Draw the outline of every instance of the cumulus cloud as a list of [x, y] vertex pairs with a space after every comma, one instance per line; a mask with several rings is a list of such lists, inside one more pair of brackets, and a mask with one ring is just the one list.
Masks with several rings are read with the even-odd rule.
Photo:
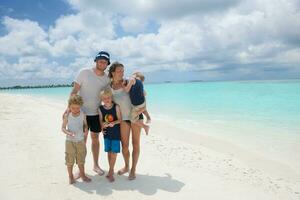
[[[169, 1], [159, 1], [129, 0], [122, 4], [115, 0], [107, 1], [89, 0], [91, 1], [68, 0], [68, 3], [77, 11], [72, 14], [59, 17], [49, 28], [43, 29], [37, 22], [4, 17], [2, 23], [6, 33], [0, 37], [0, 57], [1, 71], [0, 76], [8, 76], [12, 74], [2, 71], [10, 71], [11, 65], [20, 76], [27, 73], [29, 78], [35, 74], [41, 77], [57, 77], [69, 79], [82, 67], [87, 67], [93, 64], [93, 56], [101, 49], [108, 50], [112, 56], [112, 60], [118, 60], [124, 63], [129, 72], [137, 70], [155, 74], [160, 70], [174, 71], [201, 72], [201, 79], [237, 79], [241, 77], [258, 78], [272, 78], [279, 69], [285, 73], [279, 73], [288, 78], [292, 72], [299, 74], [299, 68], [300, 20], [300, 3], [296, 0], [283, 1], [279, 0], [246, 0], [242, 1], [234, 0], [225, 1], [217, 0], [205, 0]], [[126, 34], [120, 33], [120, 27]], [[153, 28], [153, 20], [157, 26]]]

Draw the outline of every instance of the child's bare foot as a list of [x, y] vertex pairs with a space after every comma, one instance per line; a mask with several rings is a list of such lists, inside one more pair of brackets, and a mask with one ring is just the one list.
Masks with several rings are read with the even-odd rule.
[[146, 124], [150, 124], [151, 122], [151, 118], [147, 118], [146, 123]]
[[91, 182], [91, 179], [89, 178], [85, 175], [81, 176], [81, 179], [85, 182]]
[[101, 176], [104, 175], [105, 172], [98, 166], [96, 167], [94, 167], [93, 170], [95, 172]]
[[118, 171], [118, 175], [122, 175], [128, 172], [129, 170], [130, 169], [125, 167], [123, 168]]
[[74, 184], [76, 182], [74, 178], [75, 177], [69, 177], [69, 184]]
[[145, 125], [144, 128], [146, 135], [148, 135], [150, 127], [150, 126]]
[[115, 180], [113, 174], [107, 174], [106, 178], [107, 178], [109, 182], [114, 182]]

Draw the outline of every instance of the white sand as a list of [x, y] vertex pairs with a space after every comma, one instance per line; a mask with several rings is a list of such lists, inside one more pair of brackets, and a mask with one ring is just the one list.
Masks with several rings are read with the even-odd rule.
[[[67, 173], [64, 163], [64, 146], [65, 136], [60, 132], [61, 116], [66, 104], [56, 103], [36, 98], [16, 95], [0, 94], [0, 147], [1, 155], [0, 200], [21, 199], [127, 199], [206, 199], [239, 200], [244, 199], [279, 200], [300, 199], [300, 179], [299, 172], [279, 162], [272, 161], [239, 148], [235, 145], [204, 136], [188, 133], [161, 122], [153, 120], [150, 136], [141, 135], [141, 151], [136, 180], [132, 181], [127, 181], [127, 175], [117, 176], [115, 183], [110, 183], [102, 176], [95, 175], [92, 170], [92, 158], [90, 148], [90, 138], [88, 142], [88, 155], [86, 161], [86, 172], [92, 179], [92, 183], [84, 183], [79, 181], [74, 185], [69, 185]], [[100, 164], [105, 170], [109, 169], [102, 145], [103, 141], [101, 136], [101, 147]], [[120, 153], [117, 159], [116, 170], [122, 166], [123, 160]]]

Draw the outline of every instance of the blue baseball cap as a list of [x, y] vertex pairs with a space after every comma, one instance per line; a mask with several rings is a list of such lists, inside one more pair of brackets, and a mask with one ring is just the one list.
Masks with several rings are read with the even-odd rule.
[[108, 65], [110, 65], [110, 56], [108, 52], [104, 51], [100, 51], [95, 57], [94, 62], [95, 62], [100, 59], [104, 59], [108, 61]]

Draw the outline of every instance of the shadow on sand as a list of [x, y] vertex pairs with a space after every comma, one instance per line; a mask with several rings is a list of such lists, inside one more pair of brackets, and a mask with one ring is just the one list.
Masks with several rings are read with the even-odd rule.
[[112, 183], [108, 182], [105, 176], [101, 176], [97, 175], [91, 177], [92, 179], [92, 183], [77, 182], [73, 186], [77, 188], [88, 193], [95, 193], [101, 195], [108, 195], [112, 194], [114, 190], [121, 191], [137, 191], [143, 194], [148, 195], [154, 195], [158, 190], [162, 190], [175, 193], [180, 191], [185, 184], [182, 182], [172, 178], [171, 174], [167, 174], [164, 176], [159, 176], [143, 175], [137, 174], [137, 178], [135, 180], [131, 181], [128, 180], [127, 176], [121, 176], [115, 175], [116, 181]]

